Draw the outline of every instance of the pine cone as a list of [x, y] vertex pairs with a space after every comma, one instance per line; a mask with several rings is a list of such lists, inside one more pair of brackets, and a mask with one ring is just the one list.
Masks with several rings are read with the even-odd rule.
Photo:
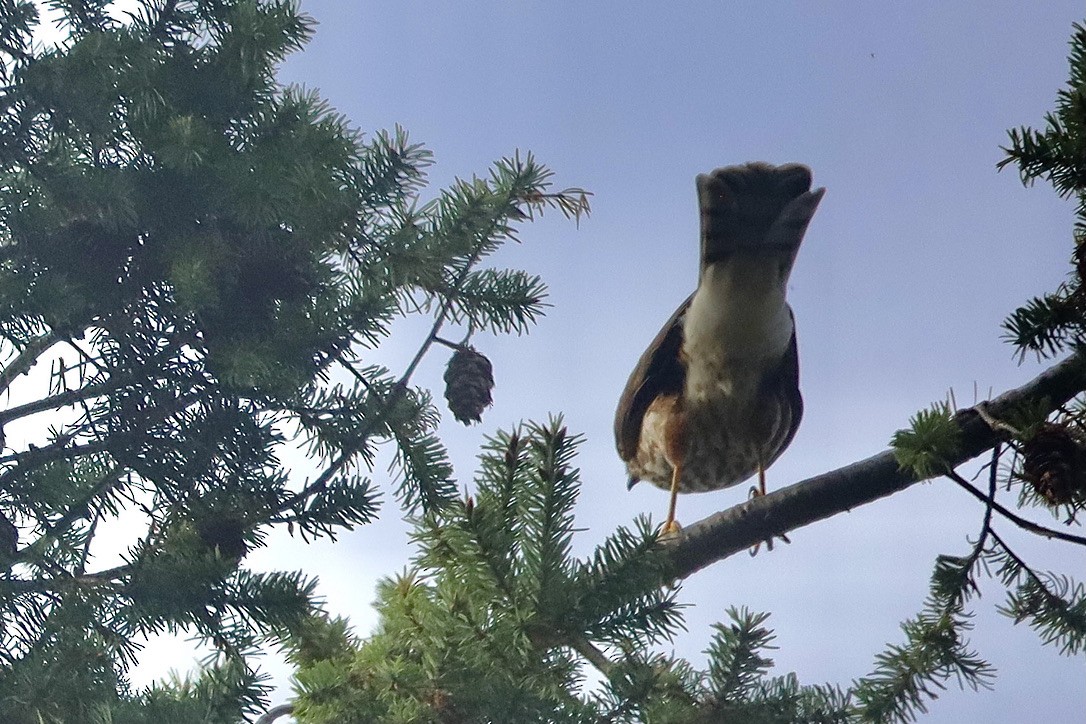
[[243, 558], [247, 551], [247, 544], [244, 538], [245, 530], [245, 523], [239, 516], [230, 514], [212, 514], [197, 523], [197, 530], [200, 538], [211, 550], [217, 550], [219, 555], [223, 558]]
[[451, 357], [444, 374], [446, 385], [445, 395], [450, 410], [457, 420], [467, 425], [480, 421], [483, 410], [492, 404], [491, 391], [494, 385], [491, 363], [486, 357], [471, 347], [459, 347]]
[[1086, 451], [1064, 426], [1046, 422], [1022, 447], [1022, 478], [1031, 484], [1037, 493], [1053, 505], [1065, 504], [1086, 494]]

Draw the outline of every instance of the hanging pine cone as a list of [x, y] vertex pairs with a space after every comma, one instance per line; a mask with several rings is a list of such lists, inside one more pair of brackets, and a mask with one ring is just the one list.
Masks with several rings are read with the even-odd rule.
[[463, 347], [458, 348], [449, 361], [443, 378], [446, 383], [445, 395], [450, 410], [457, 420], [467, 425], [480, 421], [483, 410], [492, 404], [491, 391], [494, 385], [491, 362], [486, 357], [471, 347]]
[[1076, 498], [1086, 495], [1086, 451], [1081, 443], [1062, 425], [1046, 422], [1022, 447], [1022, 477], [1031, 484], [1037, 493], [1053, 505], [1069, 503]]
[[197, 529], [200, 539], [211, 549], [217, 551], [222, 558], [243, 558], [247, 551], [247, 544], [244, 537], [246, 531], [245, 523], [239, 515], [226, 513], [210, 514], [198, 522]]

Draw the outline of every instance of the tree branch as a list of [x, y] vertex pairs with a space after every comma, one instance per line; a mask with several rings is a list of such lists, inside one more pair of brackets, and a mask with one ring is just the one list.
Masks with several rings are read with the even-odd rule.
[[47, 463], [64, 459], [71, 459], [108, 450], [111, 444], [115, 445], [117, 440], [100, 440], [79, 444], [71, 444], [70, 437], [45, 446], [32, 448], [25, 451], [0, 457], [0, 465], [11, 463], [18, 464], [0, 474], [0, 489], [6, 488], [17, 476]]
[[0, 393], [6, 391], [18, 376], [30, 370], [37, 361], [40, 356], [60, 339], [54, 332], [50, 331], [30, 340], [26, 346], [0, 373]]
[[1014, 513], [1001, 504], [995, 502], [993, 498], [985, 495], [973, 487], [969, 482], [953, 471], [949, 471], [946, 476], [974, 497], [986, 504], [989, 516], [992, 509], [996, 511], [1022, 529], [1027, 531], [1050, 539], [1054, 538], [1079, 545], [1086, 546], [1086, 537], [1066, 533], [1039, 525]]
[[293, 714], [293, 704], [288, 703], [276, 706], [269, 710], [256, 720], [255, 724], [270, 724], [280, 717]]
[[[779, 535], [901, 491], [920, 481], [910, 473], [899, 468], [892, 450], [886, 450], [869, 458], [814, 477], [710, 516], [687, 527], [666, 542], [670, 549], [669, 563], [660, 580], [668, 582], [686, 577], [713, 563], [745, 550], [770, 537]], [[1046, 410], [1053, 411], [1086, 388], [1086, 351], [1080, 351], [1043, 372], [1031, 381], [986, 403], [987, 409], [996, 420], [1027, 402], [1044, 403]], [[948, 462], [955, 467], [989, 450], [1002, 439], [1002, 433], [991, 428], [973, 408], [957, 412], [955, 419], [961, 430], [961, 445], [957, 456]]]
[[571, 636], [567, 642], [568, 646], [579, 654], [592, 664], [602, 675], [609, 679], [613, 676], [615, 669], [613, 662], [598, 648], [589, 640], [582, 635], [576, 634]]
[[105, 395], [119, 387], [119, 383], [103, 382], [89, 385], [75, 389], [67, 390], [63, 392], [0, 411], [0, 425], [14, 420], [40, 412], [53, 410]]
[[[97, 588], [117, 585], [118, 579], [131, 574], [133, 570], [133, 564], [125, 564], [95, 573], [74, 575], [56, 566], [58, 572], [56, 576], [49, 578], [40, 577], [36, 578], [0, 578], [0, 592], [15, 593], [46, 593], [54, 591], [68, 591], [80, 588]], [[39, 566], [48, 562], [38, 562]]]

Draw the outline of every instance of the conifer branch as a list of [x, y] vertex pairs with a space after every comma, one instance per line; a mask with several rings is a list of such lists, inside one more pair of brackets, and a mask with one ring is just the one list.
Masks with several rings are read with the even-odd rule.
[[69, 390], [0, 411], [0, 425], [40, 412], [52, 410], [82, 402], [105, 395], [117, 389], [119, 383], [108, 381]]
[[116, 440], [101, 440], [72, 445], [70, 438], [62, 438], [51, 444], [0, 457], [0, 464], [15, 463], [17, 464], [0, 475], [0, 489], [9, 486], [15, 478], [50, 462], [66, 459], [72, 459], [108, 450], [111, 444], [116, 444]]
[[572, 636], [568, 642], [569, 646], [588, 661], [605, 677], [610, 679], [614, 673], [615, 669], [614, 663], [598, 648], [593, 643], [583, 636]]
[[989, 487], [986, 499], [987, 503], [980, 533], [973, 551], [970, 557], [970, 565], [977, 560], [982, 553], [992, 529], [992, 521], [998, 477], [998, 465], [1003, 449], [1002, 444], [997, 444], [993, 449], [992, 459], [989, 464]]
[[[405, 369], [399, 381], [399, 386], [406, 386], [417, 367], [438, 337], [452, 310], [455, 299], [454, 294], [446, 294], [435, 316], [434, 321], [428, 334], [424, 339], [416, 353]], [[498, 231], [503, 219], [498, 215], [494, 215], [489, 221], [485, 230], [478, 234], [476, 244], [448, 287], [453, 293], [458, 292], [474, 267], [482, 257], [488, 245], [492, 243], [492, 236]]]
[[1045, 644], [1059, 644], [1062, 655], [1075, 655], [1086, 646], [1086, 586], [1073, 583], [1069, 577], [1037, 572], [1015, 553], [1001, 537], [993, 531], [991, 537], [1002, 550], [1002, 554], [993, 555], [990, 562], [999, 564], [997, 575], [1009, 589], [1014, 583], [1017, 589], [1008, 591], [1006, 602], [998, 608], [1001, 613], [1013, 619], [1016, 624], [1028, 620], [1030, 627], [1037, 631]]
[[52, 591], [66, 591], [78, 588], [96, 588], [113, 586], [117, 585], [118, 580], [130, 574], [134, 568], [131, 564], [126, 564], [94, 573], [74, 575], [62, 570], [58, 572], [56, 576], [49, 578], [12, 578], [0, 579], [0, 589], [15, 593], [44, 593]]
[[355, 455], [363, 449], [373, 433], [385, 420], [386, 416], [407, 389], [403, 378], [394, 385], [390, 393], [382, 400], [379, 391], [370, 385], [366, 379], [346, 361], [341, 365], [360, 381], [378, 399], [379, 405], [378, 409], [366, 422], [350, 444], [345, 444], [333, 461], [313, 480], [278, 505], [274, 512], [281, 513], [294, 508], [301, 508], [310, 497], [324, 491], [335, 476], [347, 467]]
[[[113, 466], [107, 473], [100, 477], [98, 482], [78, 501], [70, 506], [67, 512], [52, 524], [46, 527], [41, 537], [32, 545], [43, 546], [57, 539], [70, 528], [74, 522], [87, 516], [88, 507], [96, 498], [105, 493], [121, 479], [126, 471], [120, 466]], [[94, 538], [90, 535], [88, 542]]]
[[951, 469], [944, 474], [947, 477], [972, 495], [986, 504], [990, 510], [994, 510], [1012, 522], [1020, 528], [1029, 532], [1048, 538], [1053, 538], [1080, 545], [1086, 546], [1086, 537], [1079, 536], [1048, 528], [1035, 523], [1016, 514], [974, 488], [968, 481]]
[[1037, 585], [1048, 589], [1045, 583], [1041, 576], [1030, 567], [1021, 557], [1016, 554], [1002, 538], [992, 530], [991, 535], [993, 540], [1004, 552], [1026, 575], [1030, 579]]
[[256, 720], [255, 724], [270, 724], [281, 717], [293, 714], [294, 708], [292, 703], [287, 703], [276, 706], [270, 709]]
[[[44, 465], [58, 460], [71, 459], [106, 451], [120, 444], [123, 439], [123, 433], [117, 433], [109, 437], [80, 444], [72, 444], [71, 435], [60, 437], [53, 443], [0, 457], [0, 464], [15, 463], [0, 475], [0, 489], [11, 484], [16, 478]], [[148, 412], [146, 419], [147, 425], [164, 420], [183, 410], [199, 398], [198, 392], [189, 392], [165, 402], [160, 406]]]
[[[661, 585], [686, 577], [713, 563], [745, 550], [760, 542], [901, 491], [921, 481], [913, 472], [900, 469], [894, 450], [886, 450], [868, 458], [814, 477], [717, 513], [690, 525], [668, 542], [670, 555], [661, 577]], [[1080, 351], [1045, 371], [1029, 382], [986, 403], [987, 412], [997, 419], [1027, 404], [1054, 411], [1086, 388], [1086, 351]], [[960, 445], [954, 458], [947, 463], [956, 467], [1000, 443], [1003, 432], [992, 429], [973, 408], [959, 411], [953, 419], [960, 429]]]
[[7, 391], [11, 384], [18, 376], [27, 372], [34, 366], [40, 356], [60, 339], [54, 332], [50, 331], [32, 339], [0, 373], [0, 393]]

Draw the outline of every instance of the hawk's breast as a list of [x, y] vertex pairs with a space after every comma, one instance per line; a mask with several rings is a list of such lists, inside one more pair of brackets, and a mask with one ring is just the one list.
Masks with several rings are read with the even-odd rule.
[[776, 460], [790, 439], [800, 414], [791, 395], [776, 386], [766, 384], [761, 372], [732, 370], [716, 376], [716, 384], [698, 394], [659, 396], [649, 407], [642, 422], [641, 439], [637, 454], [628, 464], [630, 474], [665, 489], [670, 488], [672, 471], [666, 452], [669, 442], [674, 446], [676, 436], [681, 439], [683, 468], [679, 485], [681, 492], [701, 492], [720, 489], [739, 484]]

